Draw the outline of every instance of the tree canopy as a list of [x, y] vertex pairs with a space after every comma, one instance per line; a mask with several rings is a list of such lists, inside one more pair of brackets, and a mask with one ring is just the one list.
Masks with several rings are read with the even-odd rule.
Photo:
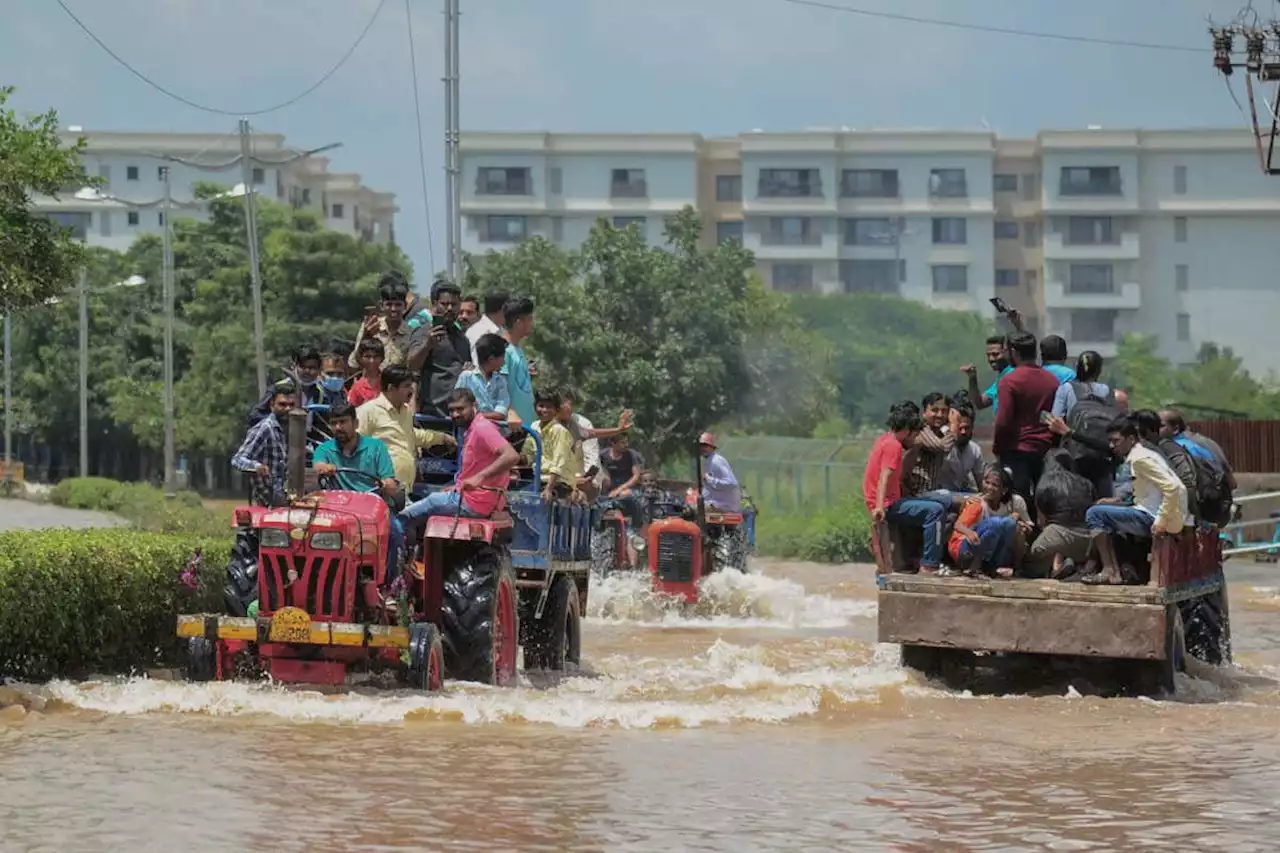
[[23, 120], [14, 110], [4, 108], [14, 89], [0, 87], [0, 315], [15, 313], [61, 294], [73, 280], [82, 261], [83, 249], [80, 243], [72, 238], [68, 229], [33, 210], [33, 196], [55, 197], [66, 191], [74, 191], [93, 183], [84, 174], [78, 156], [84, 140], [71, 147], [63, 147], [57, 132], [58, 120], [54, 111]]
[[1280, 390], [1273, 383], [1260, 381], [1249, 373], [1231, 348], [1209, 343], [1202, 344], [1194, 363], [1177, 367], [1158, 355], [1155, 338], [1146, 336], [1128, 335], [1121, 342], [1116, 358], [1106, 366], [1112, 383], [1129, 391], [1131, 408], [1159, 408], [1172, 405], [1184, 409], [1189, 417], [1243, 417], [1264, 419], [1280, 417]]

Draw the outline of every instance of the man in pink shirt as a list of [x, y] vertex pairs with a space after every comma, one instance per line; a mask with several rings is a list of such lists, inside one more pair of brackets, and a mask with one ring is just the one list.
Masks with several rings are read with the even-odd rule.
[[448, 409], [454, 424], [467, 430], [461, 449], [461, 463], [455, 486], [449, 490], [436, 492], [405, 507], [399, 515], [407, 530], [425, 523], [425, 519], [434, 515], [460, 515], [468, 517], [483, 517], [491, 515], [499, 506], [501, 494], [509, 484], [509, 473], [522, 459], [491, 420], [479, 416], [474, 395], [467, 388], [456, 388], [448, 398]]

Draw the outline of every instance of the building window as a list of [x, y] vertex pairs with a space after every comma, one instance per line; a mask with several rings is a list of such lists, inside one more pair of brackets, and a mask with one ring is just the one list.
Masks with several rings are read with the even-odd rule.
[[126, 169], [126, 180], [135, 181], [139, 180], [139, 169], [135, 166], [128, 166]]
[[331, 217], [335, 219], [342, 219], [344, 216], [344, 206], [340, 203], [332, 204], [331, 213]]
[[157, 215], [158, 226], [162, 227], [165, 226], [165, 215], [163, 212], [159, 212]]
[[896, 198], [900, 195], [898, 174], [897, 170], [879, 170], [848, 169], [841, 172], [841, 196], [849, 198]]
[[842, 286], [846, 293], [866, 293], [899, 294], [899, 283], [905, 280], [905, 261], [886, 260], [856, 259], [841, 261], [839, 265], [839, 273]]
[[1022, 198], [1027, 201], [1036, 201], [1039, 195], [1039, 183], [1038, 176], [1034, 173], [1027, 173], [1022, 175]]
[[476, 195], [506, 195], [523, 196], [532, 194], [531, 170], [527, 168], [483, 167], [477, 170]]
[[1114, 244], [1118, 242], [1118, 233], [1114, 227], [1112, 217], [1092, 217], [1074, 216], [1068, 218], [1067, 227], [1067, 244], [1072, 245], [1099, 245]]
[[614, 216], [612, 220], [613, 227], [624, 230], [634, 226], [637, 228], [641, 236], [645, 238], [647, 231], [647, 221], [646, 217], [640, 216]]
[[496, 243], [516, 243], [525, 239], [527, 230], [526, 217], [515, 215], [488, 215], [485, 222], [485, 242]]
[[1188, 229], [1186, 217], [1174, 217], [1174, 240], [1178, 243], [1183, 243], [1187, 242], [1187, 231]]
[[1105, 167], [1063, 167], [1061, 171], [1060, 188], [1059, 193], [1063, 196], [1122, 195], [1120, 169], [1116, 165]]
[[1071, 264], [1069, 269], [1068, 292], [1074, 294], [1114, 294], [1114, 279], [1112, 266], [1105, 264]]
[[92, 214], [85, 212], [52, 212], [44, 215], [50, 220], [57, 223], [65, 228], [70, 229], [71, 235], [74, 239], [84, 240], [92, 227]]
[[1023, 226], [1023, 243], [1026, 248], [1037, 248], [1040, 244], [1041, 232], [1040, 223], [1036, 222], [1026, 222]]
[[740, 202], [742, 198], [742, 177], [739, 173], [732, 175], [718, 175], [715, 179], [715, 194], [717, 202]]
[[260, 185], [265, 183], [265, 169], [258, 167], [252, 168], [252, 174], [251, 178], [254, 185]]
[[997, 269], [995, 272], [995, 285], [998, 287], [1017, 287], [1019, 284], [1019, 269]]
[[813, 265], [808, 263], [776, 263], [772, 265], [771, 276], [772, 285], [775, 290], [782, 292], [805, 292], [813, 290]]
[[897, 242], [901, 228], [891, 218], [884, 217], [880, 218], [857, 218], [844, 220], [844, 244], [849, 245], [893, 246]]
[[311, 190], [308, 188], [303, 188], [301, 191], [301, 200], [302, 204], [307, 205], [311, 204]]
[[1176, 325], [1177, 341], [1186, 342], [1191, 340], [1191, 332], [1190, 327], [1191, 319], [1190, 314], [1184, 313], [1179, 313], [1176, 317]]
[[1020, 231], [1019, 224], [1015, 221], [1003, 220], [997, 220], [994, 224], [994, 237], [997, 239], [1010, 239], [1017, 240], [1020, 235]]
[[813, 221], [807, 217], [770, 217], [768, 229], [763, 236], [764, 245], [815, 245], [820, 243], [821, 234], [819, 230], [813, 227]]
[[940, 198], [967, 198], [967, 185], [965, 169], [931, 169], [929, 181], [929, 193], [931, 197]]
[[140, 222], [140, 214], [136, 211], [127, 211], [127, 224], [131, 226], [137, 226]]
[[931, 270], [932, 276], [932, 288], [934, 294], [947, 294], [966, 293], [968, 289], [968, 267], [964, 265], [934, 265]]
[[740, 220], [722, 221], [717, 222], [717, 243], [722, 243], [731, 240], [741, 243], [743, 238], [743, 222]]
[[1178, 264], [1175, 268], [1175, 278], [1176, 290], [1179, 292], [1187, 292], [1189, 289], [1189, 266], [1185, 264]]
[[820, 173], [818, 169], [761, 169], [759, 173], [758, 188], [758, 196], [764, 198], [806, 198], [823, 196]]
[[560, 217], [552, 217], [552, 240], [558, 243], [564, 240], [564, 220]]
[[647, 187], [644, 169], [612, 169], [611, 174], [611, 183], [610, 194], [612, 198], [647, 198]]
[[933, 243], [937, 245], [964, 245], [967, 241], [967, 220], [962, 217], [947, 217], [932, 219], [932, 235]]
[[1117, 311], [1108, 309], [1077, 309], [1070, 313], [1070, 338], [1075, 341], [1090, 342], [1114, 342], [1116, 338], [1116, 325]]
[[993, 188], [996, 193], [1005, 192], [1015, 193], [1018, 189], [1018, 174], [1006, 174], [996, 173], [993, 178]]
[[552, 195], [560, 195], [563, 191], [563, 171], [561, 167], [551, 167], [549, 175], [549, 190]]
[[1173, 178], [1174, 188], [1174, 193], [1178, 195], [1184, 195], [1187, 191], [1187, 167], [1183, 165], [1175, 165]]

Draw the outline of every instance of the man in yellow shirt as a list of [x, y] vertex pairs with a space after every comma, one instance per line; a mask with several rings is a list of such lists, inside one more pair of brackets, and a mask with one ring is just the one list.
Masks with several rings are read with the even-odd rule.
[[456, 442], [451, 435], [414, 427], [414, 408], [411, 403], [417, 380], [413, 373], [401, 365], [390, 365], [382, 369], [381, 382], [382, 393], [374, 399], [360, 406], [357, 411], [357, 428], [361, 435], [379, 439], [385, 444], [391, 457], [396, 476], [407, 492], [411, 491], [417, 474], [417, 458], [419, 449], [440, 445], [456, 448]]
[[[541, 467], [543, 486], [543, 498], [548, 501], [554, 496], [564, 497], [573, 495], [577, 492], [576, 483], [578, 459], [575, 453], [573, 436], [559, 418], [563, 400], [558, 391], [545, 390], [537, 393], [535, 400], [535, 410], [538, 420], [530, 428], [540, 434], [542, 445]], [[532, 454], [534, 449], [533, 442], [528, 440], [525, 447], [526, 459]]]

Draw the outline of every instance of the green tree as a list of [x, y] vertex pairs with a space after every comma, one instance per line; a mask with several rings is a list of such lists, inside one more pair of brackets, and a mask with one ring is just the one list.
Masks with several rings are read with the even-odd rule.
[[624, 408], [633, 409], [642, 440], [660, 459], [688, 451], [700, 431], [721, 423], [731, 426], [789, 417], [816, 422], [826, 388], [820, 342], [808, 338], [779, 298], [768, 293], [750, 271], [754, 258], [734, 242], [708, 249], [700, 248], [701, 224], [690, 207], [666, 219], [664, 248], [650, 247], [636, 228], [617, 229], [600, 219], [579, 252], [566, 252], [537, 237], [505, 253], [491, 253], [469, 264], [467, 290], [477, 292], [503, 291], [531, 296], [540, 307], [529, 347], [538, 364], [538, 384], [571, 384], [582, 392], [592, 415], [609, 421]]
[[1257, 418], [1280, 416], [1280, 390], [1257, 381], [1243, 366], [1242, 360], [1229, 348], [1208, 342], [1202, 345], [1194, 363], [1178, 368], [1158, 354], [1157, 343], [1153, 337], [1129, 335], [1122, 340], [1116, 357], [1106, 370], [1111, 382], [1129, 392], [1131, 408], [1158, 408], [1171, 405], [1182, 406], [1192, 418], [1198, 413], [1211, 417], [1234, 414]]
[[23, 121], [14, 110], [3, 108], [14, 89], [0, 87], [0, 314], [12, 314], [62, 293], [73, 280], [83, 256], [82, 246], [71, 237], [69, 230], [33, 211], [33, 196], [56, 196], [69, 189], [73, 191], [94, 182], [85, 177], [78, 157], [84, 140], [71, 147], [63, 147], [57, 133], [58, 121], [54, 110]]

